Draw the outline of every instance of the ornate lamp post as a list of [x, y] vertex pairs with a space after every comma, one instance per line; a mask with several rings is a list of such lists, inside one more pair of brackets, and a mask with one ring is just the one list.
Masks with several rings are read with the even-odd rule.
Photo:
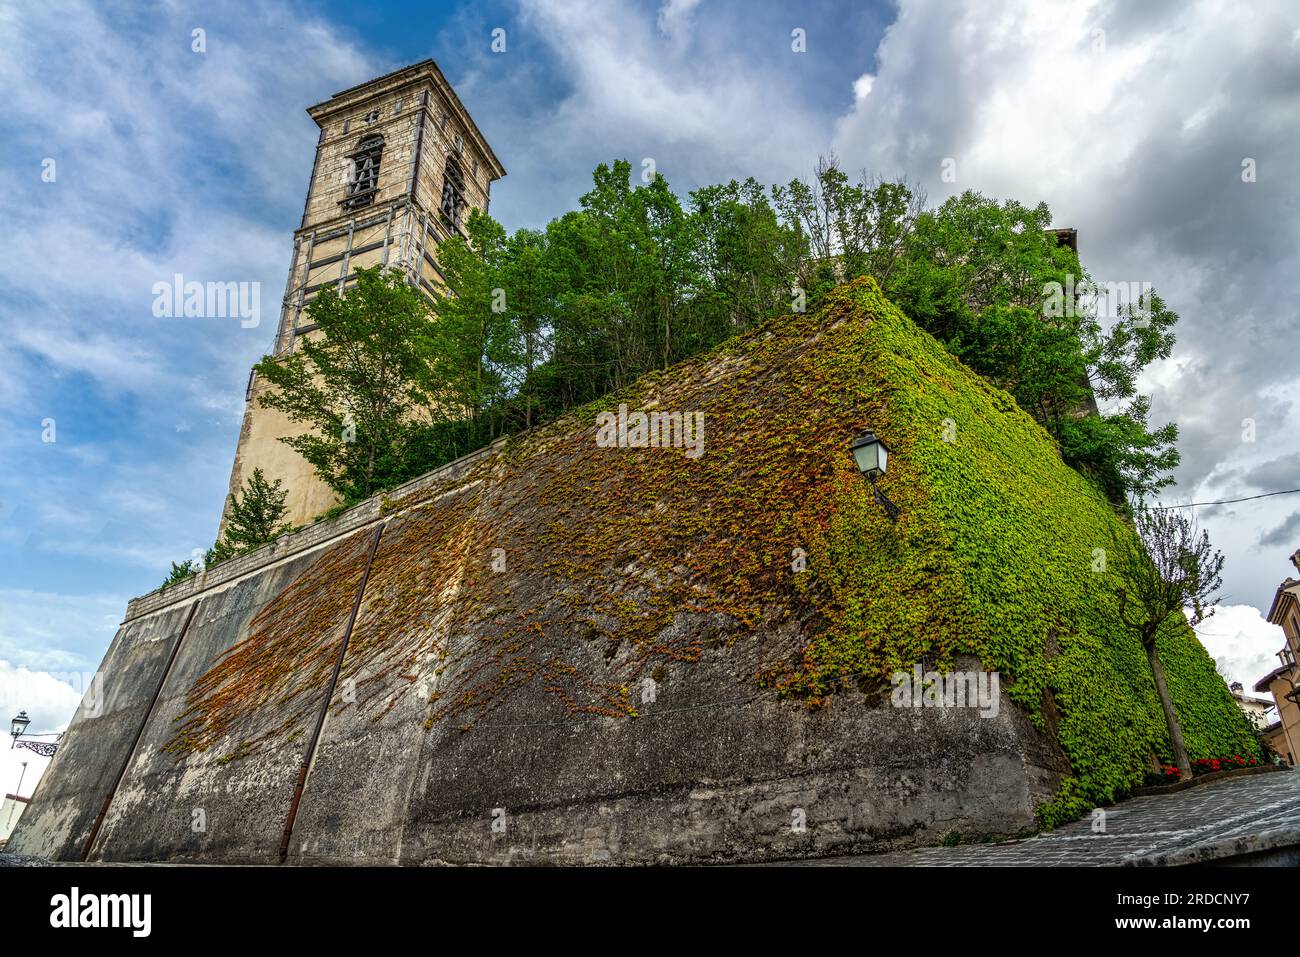
[[[53, 757], [58, 747], [57, 742], [61, 734], [54, 735], [56, 742], [46, 742], [30, 740], [24, 740], [26, 729], [31, 722], [24, 709], [11, 720], [11, 747], [26, 748], [40, 755], [47, 757]], [[31, 737], [40, 737], [49, 735], [32, 735]]]
[[858, 468], [868, 479], [872, 486], [875, 501], [881, 505], [892, 522], [896, 522], [901, 511], [878, 487], [876, 483], [878, 478], [886, 473], [889, 450], [883, 441], [869, 430], [851, 443], [850, 450]]

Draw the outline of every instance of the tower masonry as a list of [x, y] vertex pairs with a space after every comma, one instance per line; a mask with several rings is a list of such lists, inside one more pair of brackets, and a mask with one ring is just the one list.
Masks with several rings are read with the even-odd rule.
[[[379, 265], [402, 269], [411, 283], [429, 294], [443, 285], [437, 250], [442, 241], [463, 231], [470, 208], [488, 210], [491, 184], [506, 171], [435, 62], [427, 60], [342, 91], [307, 111], [321, 129], [300, 226], [294, 233], [292, 258], [273, 348], [275, 356], [290, 355], [315, 328], [305, 307], [318, 291], [332, 284], [341, 292], [354, 283], [357, 269]], [[237, 491], [256, 467], [270, 479], [281, 479], [288, 490], [286, 519], [296, 524], [307, 523], [337, 502], [337, 497], [298, 453], [279, 440], [308, 430], [278, 411], [261, 407], [259, 400], [269, 386], [250, 373], [244, 416], [230, 479], [230, 492]]]

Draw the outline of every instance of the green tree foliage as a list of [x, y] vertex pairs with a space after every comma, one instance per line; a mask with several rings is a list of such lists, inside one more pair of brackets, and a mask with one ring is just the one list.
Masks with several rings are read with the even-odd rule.
[[700, 327], [687, 303], [699, 282], [694, 224], [661, 175], [638, 187], [630, 186], [630, 164], [621, 160], [610, 167], [603, 164], [595, 170], [593, 189], [581, 198], [581, 209], [550, 223], [545, 233], [545, 248], [559, 283], [552, 304], [549, 367], [538, 376], [536, 392], [543, 409], [552, 414], [628, 385], [648, 370], [663, 368], [717, 340]]
[[193, 559], [180, 563], [173, 562], [169, 575], [163, 582], [162, 589], [196, 575], [205, 568], [268, 544], [281, 535], [293, 530], [293, 526], [282, 521], [287, 510], [285, 503], [288, 493], [281, 480], [269, 482], [260, 468], [256, 468], [240, 489], [230, 495], [228, 501], [225, 530], [219, 539], [205, 553], [201, 562]]
[[301, 338], [298, 350], [284, 357], [265, 356], [254, 369], [275, 387], [260, 399], [264, 406], [285, 412], [293, 421], [311, 425], [313, 432], [280, 439], [305, 457], [345, 502], [358, 501], [409, 478], [429, 440], [427, 429], [436, 398], [430, 370], [432, 328], [430, 303], [398, 270], [358, 269], [356, 284], [342, 295], [333, 287], [324, 288], [307, 306], [308, 315], [320, 332]]
[[710, 331], [704, 338], [726, 337], [752, 327], [767, 317], [791, 312], [795, 283], [809, 257], [806, 237], [784, 224], [762, 188], [752, 177], [744, 182], [704, 187], [691, 193], [691, 214], [695, 224], [700, 280], [690, 303], [698, 311], [697, 324]]
[[202, 569], [202, 565], [192, 560], [187, 560], [181, 563], [172, 562], [170, 571], [159, 588], [160, 591], [164, 591], [169, 587], [196, 575]]
[[1117, 504], [1165, 486], [1177, 461], [1175, 425], [1150, 426], [1150, 399], [1137, 391], [1143, 369], [1170, 354], [1177, 317], [1153, 291], [1103, 325], [1087, 302], [1067, 293], [1091, 282], [1074, 252], [1055, 241], [1048, 209], [964, 193], [932, 209], [908, 183], [847, 176], [833, 160], [822, 160], [813, 177], [766, 190], [753, 180], [701, 187], [683, 204], [660, 174], [635, 185], [628, 161], [598, 166], [579, 206], [540, 229], [508, 232], [483, 212], [471, 212], [465, 231], [438, 248], [447, 287], [432, 306], [396, 274], [366, 270], [344, 296], [327, 288], [307, 308], [322, 330], [291, 357], [262, 359], [257, 372], [277, 387], [263, 402], [315, 427], [312, 434], [287, 439], [348, 503], [614, 391], [776, 316], [813, 309], [836, 284], [871, 275], [898, 306], [970, 367], [1007, 391], [1054, 437], [1066, 462], [1091, 478]]
[[258, 548], [269, 543], [293, 527], [282, 520], [287, 510], [285, 503], [288, 492], [279, 478], [270, 483], [260, 468], [255, 468], [242, 487], [229, 496], [225, 526], [222, 536], [208, 553], [204, 563], [209, 565]]
[[854, 184], [833, 159], [821, 158], [810, 181], [794, 180], [785, 186], [773, 186], [772, 197], [783, 222], [800, 236], [807, 254], [796, 269], [801, 286], [821, 296], [838, 283], [864, 275], [872, 276], [885, 288], [891, 280], [897, 263], [906, 251], [915, 223], [925, 204], [925, 196], [906, 183], [867, 178], [866, 173]]
[[[968, 365], [1011, 393], [1060, 443], [1065, 460], [1094, 479], [1113, 501], [1123, 501], [1126, 492], [1139, 497], [1170, 483], [1169, 471], [1177, 465], [1176, 426], [1168, 424], [1151, 431], [1148, 424], [1149, 398], [1137, 393], [1136, 378], [1152, 361], [1169, 356], [1174, 340], [1171, 328], [1178, 318], [1153, 291], [1137, 303], [1126, 304], [1109, 330], [1103, 330], [1093, 305], [1068, 291], [1088, 288], [1091, 281], [1072, 250], [1057, 244], [1046, 205], [1028, 208], [1012, 200], [1000, 203], [968, 191], [918, 216], [894, 276], [883, 284], [888, 297]], [[1094, 397], [1117, 405], [1104, 414], [1097, 411]]]

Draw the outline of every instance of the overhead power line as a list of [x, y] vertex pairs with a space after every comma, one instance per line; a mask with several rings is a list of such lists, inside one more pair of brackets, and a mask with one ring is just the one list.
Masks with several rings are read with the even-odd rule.
[[1164, 510], [1178, 508], [1187, 508], [1230, 504], [1254, 500], [1273, 496], [1300, 493], [1300, 488], [1295, 489], [1276, 491], [1247, 497], [1216, 501], [1163, 506], [1151, 506], [1156, 510]]

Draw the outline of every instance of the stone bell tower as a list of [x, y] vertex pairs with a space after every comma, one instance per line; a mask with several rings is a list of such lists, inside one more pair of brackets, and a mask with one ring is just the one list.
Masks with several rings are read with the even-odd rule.
[[[303, 308], [320, 289], [332, 284], [341, 292], [354, 282], [357, 268], [381, 265], [402, 269], [412, 284], [428, 292], [442, 284], [437, 249], [442, 240], [461, 232], [470, 207], [488, 210], [490, 185], [506, 172], [434, 60], [427, 60], [342, 91], [307, 111], [321, 129], [300, 227], [295, 232], [290, 269], [273, 348], [274, 355], [287, 355], [316, 328]], [[258, 401], [267, 385], [251, 374], [246, 391], [246, 407], [230, 480], [230, 492], [238, 490], [256, 467], [270, 479], [281, 479], [288, 490], [286, 519], [296, 524], [305, 524], [337, 502], [337, 497], [297, 452], [278, 440], [307, 430], [279, 411], [262, 408]]]

